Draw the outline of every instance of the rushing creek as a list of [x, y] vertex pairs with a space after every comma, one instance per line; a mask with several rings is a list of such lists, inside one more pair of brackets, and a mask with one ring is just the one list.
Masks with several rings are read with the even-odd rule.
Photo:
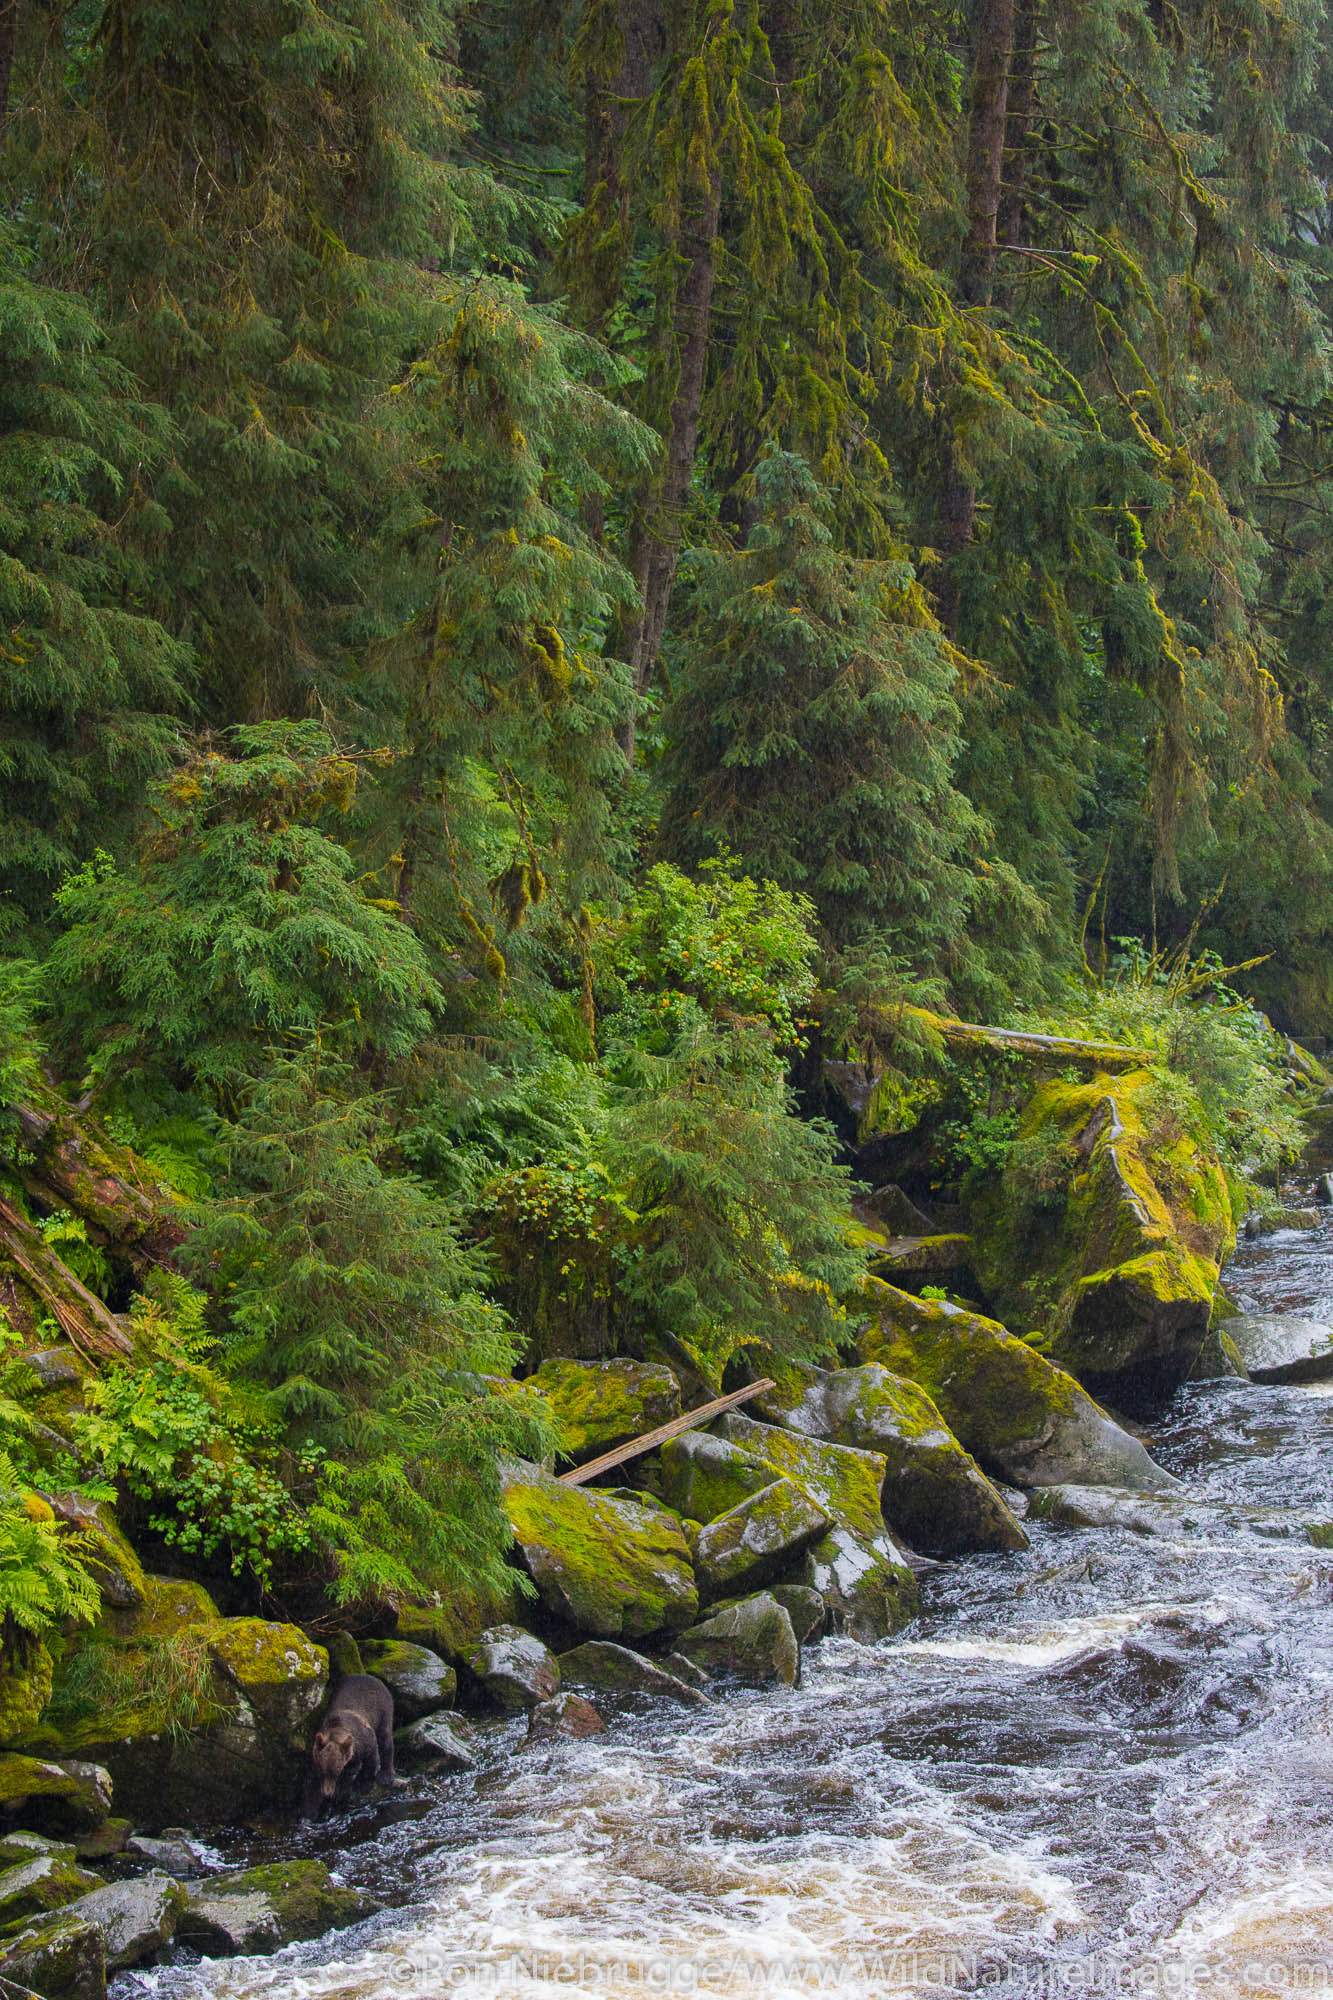
[[[176, 1966], [121, 1977], [112, 1993], [166, 2000], [389, 2000], [389, 1996], [723, 1996], [1002, 1994], [1009, 2000], [1154, 1992], [1257, 1996], [1333, 1992], [1333, 1552], [1310, 1544], [1306, 1523], [1333, 1522], [1333, 1383], [1283, 1388], [1221, 1382], [1187, 1388], [1145, 1437], [1188, 1501], [1152, 1532], [1034, 1528], [1029, 1553], [943, 1565], [925, 1579], [923, 1617], [907, 1632], [872, 1649], [833, 1639], [807, 1651], [801, 1689], [732, 1694], [703, 1712], [660, 1708], [585, 1742], [518, 1752], [521, 1723], [495, 1724], [475, 1774], [415, 1780], [410, 1794], [301, 1832], [275, 1828], [228, 1860], [314, 1853], [394, 1906], [368, 1924], [268, 1958]], [[1298, 1311], [1333, 1321], [1333, 1219], [1241, 1248], [1227, 1278], [1242, 1309]]]

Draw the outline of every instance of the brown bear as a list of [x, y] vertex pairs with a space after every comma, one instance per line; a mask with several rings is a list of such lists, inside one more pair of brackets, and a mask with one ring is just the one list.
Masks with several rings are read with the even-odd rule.
[[389, 1688], [375, 1676], [362, 1674], [345, 1677], [338, 1686], [312, 1744], [310, 1772], [307, 1779], [304, 1811], [307, 1818], [317, 1819], [331, 1806], [344, 1778], [368, 1784], [378, 1779], [381, 1784], [398, 1787], [406, 1782], [395, 1775], [393, 1737], [393, 1700]]

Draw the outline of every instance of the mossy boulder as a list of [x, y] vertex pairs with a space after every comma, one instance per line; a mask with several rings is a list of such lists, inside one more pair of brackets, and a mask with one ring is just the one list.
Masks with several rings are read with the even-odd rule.
[[701, 1600], [705, 1602], [772, 1582], [832, 1525], [831, 1517], [801, 1484], [780, 1476], [701, 1529], [694, 1548], [694, 1562]]
[[509, 1713], [525, 1710], [556, 1695], [561, 1684], [561, 1670], [554, 1655], [539, 1638], [514, 1624], [503, 1624], [488, 1629], [464, 1657], [470, 1686], [490, 1705]]
[[11, 1865], [0, 1871], [0, 1927], [8, 1928], [63, 1907], [102, 1885], [102, 1878], [80, 1867], [71, 1859], [63, 1859], [58, 1854], [46, 1853]]
[[1100, 1408], [1073, 1377], [999, 1323], [944, 1301], [925, 1301], [870, 1278], [862, 1294], [869, 1314], [857, 1341], [863, 1357], [923, 1385], [959, 1442], [994, 1476], [1021, 1487], [1069, 1482], [1118, 1485], [1141, 1490], [1164, 1490], [1175, 1482], [1152, 1462], [1142, 1444]]
[[972, 1243], [969, 1234], [948, 1232], [927, 1235], [888, 1237], [870, 1265], [872, 1272], [895, 1283], [904, 1277], [927, 1278], [962, 1275], [970, 1269], [972, 1260]]
[[171, 1942], [188, 1895], [185, 1889], [165, 1873], [155, 1872], [132, 1879], [103, 1885], [84, 1895], [71, 1908], [71, 1914], [97, 1925], [104, 1934], [107, 1972], [115, 1972], [153, 1959]]
[[6, 1868], [45, 1856], [72, 1862], [76, 1857], [76, 1844], [72, 1841], [58, 1841], [32, 1831], [16, 1829], [0, 1835], [0, 1867]]
[[125, 1642], [141, 1642], [170, 1637], [187, 1627], [215, 1623], [220, 1616], [217, 1606], [207, 1590], [198, 1583], [184, 1579], [144, 1574], [139, 1600], [128, 1607], [105, 1605], [98, 1628], [101, 1633]]
[[303, 1754], [308, 1749], [316, 1717], [322, 1705], [329, 1680], [328, 1654], [311, 1642], [298, 1626], [251, 1618], [222, 1619], [202, 1629], [210, 1652], [218, 1668], [244, 1699], [269, 1747]]
[[1036, 1332], [1042, 1350], [1092, 1391], [1128, 1408], [1156, 1404], [1189, 1376], [1204, 1342], [1221, 1261], [1235, 1242], [1235, 1224], [1225, 1172], [1154, 1102], [1159, 1082], [1147, 1068], [1116, 1076], [1102, 1073], [1081, 1084], [1055, 1078], [1039, 1086], [1029, 1101], [1009, 1163], [997, 1183], [974, 1201], [974, 1265], [1004, 1321]]
[[813, 1375], [785, 1392], [769, 1392], [765, 1410], [793, 1432], [877, 1453], [887, 1466], [880, 1497], [885, 1521], [913, 1547], [935, 1556], [949, 1556], [976, 1549], [1013, 1550], [1028, 1546], [1023, 1528], [975, 1460], [960, 1444], [923, 1388], [872, 1363]]
[[670, 1369], [661, 1364], [622, 1359], [591, 1363], [555, 1358], [544, 1361], [526, 1385], [538, 1389], [550, 1404], [559, 1425], [562, 1454], [577, 1461], [600, 1454], [673, 1420], [681, 1411], [680, 1385]]
[[683, 1633], [677, 1643], [679, 1652], [711, 1677], [737, 1680], [754, 1685], [773, 1683], [794, 1687], [800, 1680], [800, 1650], [787, 1610], [768, 1593], [760, 1593], [716, 1611], [711, 1617]]
[[104, 1604], [124, 1610], [142, 1605], [146, 1595], [146, 1580], [142, 1564], [106, 1503], [88, 1501], [80, 1495], [52, 1494], [49, 1501], [57, 1517], [72, 1526], [83, 1538], [83, 1561], [97, 1582]]
[[[74, 1719], [44, 1720], [24, 1745], [57, 1757], [92, 1759], [111, 1773], [119, 1806], [147, 1830], [169, 1823], [225, 1820], [261, 1807], [289, 1805], [299, 1794], [305, 1756], [327, 1685], [327, 1655], [294, 1626], [255, 1619], [218, 1619], [182, 1628], [175, 1643], [165, 1640], [119, 1647], [124, 1678], [137, 1690]], [[172, 1684], [177, 1674], [188, 1674], [188, 1690]]]
[[915, 1575], [902, 1559], [902, 1552], [887, 1533], [865, 1538], [838, 1524], [805, 1554], [800, 1580], [823, 1599], [830, 1629], [868, 1645], [909, 1625], [920, 1610], [920, 1594]]
[[683, 1517], [702, 1523], [711, 1522], [772, 1482], [773, 1467], [740, 1446], [705, 1431], [691, 1431], [667, 1441], [660, 1452], [660, 1494], [664, 1502]]
[[686, 1706], [702, 1706], [707, 1699], [698, 1688], [683, 1681], [666, 1668], [625, 1647], [606, 1641], [588, 1641], [560, 1656], [561, 1684], [590, 1691], [613, 1702], [633, 1705], [641, 1698], [649, 1700], [668, 1699]]
[[106, 2000], [106, 1971], [104, 1938], [101, 1927], [65, 1909], [28, 1927], [0, 1958], [0, 1989], [16, 1998], [30, 1993], [44, 2000]]
[[795, 1481], [824, 1511], [831, 1522], [840, 1523], [855, 1534], [872, 1537], [884, 1531], [880, 1496], [886, 1470], [884, 1459], [875, 1453], [800, 1434], [732, 1412], [719, 1419], [718, 1433], [772, 1468], [775, 1473]]
[[678, 1518], [662, 1505], [562, 1484], [534, 1467], [508, 1470], [504, 1482], [504, 1503], [518, 1552], [550, 1612], [579, 1630], [598, 1637], [630, 1639], [688, 1626], [697, 1611], [697, 1592], [688, 1546]]
[[335, 1884], [323, 1863], [313, 1860], [289, 1860], [211, 1879], [191, 1889], [177, 1925], [178, 1938], [206, 1956], [229, 1956], [273, 1952], [288, 1944], [314, 1938], [330, 1930], [344, 1928], [375, 1912], [377, 1904], [362, 1892]]
[[1221, 1324], [1215, 1323], [1210, 1327], [1189, 1379], [1194, 1382], [1227, 1379], [1249, 1380], [1249, 1373], [1236, 1342]]
[[399, 1639], [365, 1641], [360, 1649], [365, 1671], [381, 1679], [393, 1695], [395, 1720], [406, 1723], [452, 1705], [457, 1691], [457, 1672], [431, 1649]]
[[113, 1791], [112, 1778], [103, 1766], [80, 1759], [54, 1760], [8, 1752], [0, 1754], [0, 1814], [13, 1817], [21, 1813], [29, 1824], [56, 1831], [81, 1830], [100, 1824], [109, 1814]]
[[50, 1700], [53, 1680], [53, 1660], [46, 1645], [30, 1640], [21, 1658], [12, 1656], [0, 1663], [0, 1744], [8, 1744], [23, 1736], [35, 1726]]

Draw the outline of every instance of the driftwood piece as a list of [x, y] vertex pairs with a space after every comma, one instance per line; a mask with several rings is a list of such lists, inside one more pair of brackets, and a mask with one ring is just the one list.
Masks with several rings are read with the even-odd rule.
[[132, 1342], [114, 1316], [49, 1247], [38, 1230], [0, 1197], [0, 1252], [11, 1261], [36, 1297], [50, 1311], [73, 1344], [92, 1359], [119, 1359], [132, 1354]]
[[585, 1464], [559, 1475], [559, 1483], [578, 1485], [601, 1473], [642, 1454], [675, 1436], [694, 1428], [776, 1386], [772, 1380], [766, 1379], [729, 1393], [673, 1420]]

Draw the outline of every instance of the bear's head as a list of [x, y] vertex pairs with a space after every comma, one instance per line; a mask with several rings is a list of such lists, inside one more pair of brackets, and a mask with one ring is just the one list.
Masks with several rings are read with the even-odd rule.
[[356, 1753], [353, 1739], [346, 1729], [335, 1727], [317, 1732], [312, 1745], [311, 1755], [320, 1797], [326, 1802], [331, 1802], [335, 1795], [340, 1777]]

